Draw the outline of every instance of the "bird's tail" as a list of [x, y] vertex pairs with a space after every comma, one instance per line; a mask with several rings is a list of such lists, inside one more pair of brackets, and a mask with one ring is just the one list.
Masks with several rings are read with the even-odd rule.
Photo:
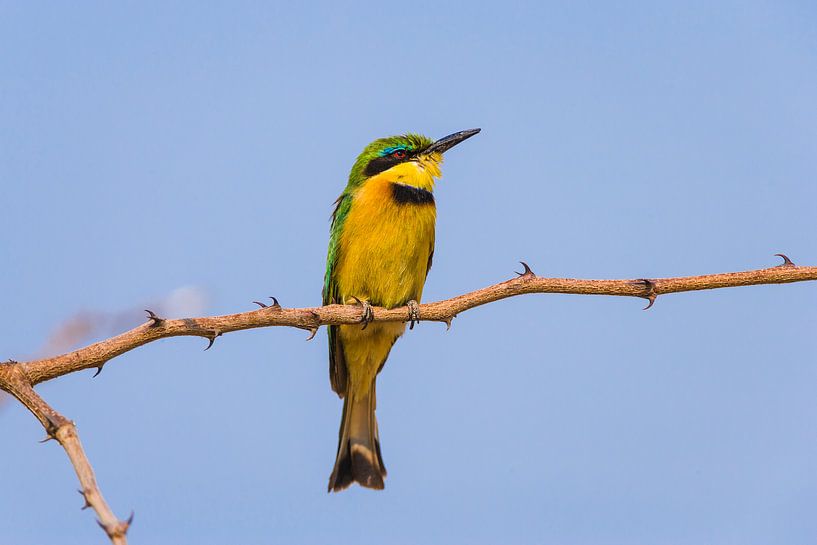
[[369, 392], [364, 395], [353, 395], [356, 393], [348, 390], [344, 400], [343, 413], [339, 436], [339, 443], [335, 465], [329, 480], [328, 490], [338, 492], [346, 488], [354, 482], [368, 488], [383, 489], [386, 472], [381, 455], [375, 411], [376, 401], [374, 380]]

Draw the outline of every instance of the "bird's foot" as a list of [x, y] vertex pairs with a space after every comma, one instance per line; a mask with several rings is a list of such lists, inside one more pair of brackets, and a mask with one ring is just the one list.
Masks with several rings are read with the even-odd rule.
[[409, 329], [412, 330], [415, 324], [420, 322], [420, 317], [419, 306], [416, 300], [411, 300], [407, 302], [408, 311], [408, 315], [410, 323]]
[[361, 300], [356, 297], [352, 296], [352, 299], [356, 301], [358, 305], [362, 306], [362, 316], [360, 321], [363, 325], [362, 330], [366, 329], [369, 323], [371, 323], [374, 319], [374, 315], [371, 304], [365, 300]]

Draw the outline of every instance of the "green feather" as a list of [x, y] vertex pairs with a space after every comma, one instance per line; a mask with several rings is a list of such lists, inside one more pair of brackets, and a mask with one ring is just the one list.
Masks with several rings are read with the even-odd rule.
[[[332, 218], [331, 232], [327, 260], [323, 291], [323, 305], [344, 302], [338, 300], [338, 294], [333, 272], [338, 258], [339, 242], [344, 223], [351, 207], [351, 198], [345, 191], [338, 199]], [[330, 365], [330, 381], [334, 390], [342, 397], [346, 388], [345, 363], [342, 359], [342, 350], [337, 344], [337, 326], [331, 325], [327, 327], [328, 333]]]

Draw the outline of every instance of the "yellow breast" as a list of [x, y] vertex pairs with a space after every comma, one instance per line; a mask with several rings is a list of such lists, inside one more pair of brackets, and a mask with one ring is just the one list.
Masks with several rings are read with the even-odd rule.
[[434, 177], [440, 174], [436, 162], [432, 165], [419, 165], [410, 162], [402, 164], [369, 179], [355, 194], [340, 237], [336, 276], [339, 294], [345, 303], [353, 303], [352, 296], [369, 301], [374, 305], [390, 308], [401, 306], [412, 299], [420, 302], [430, 257], [433, 250], [436, 213], [434, 204], [397, 203], [393, 197], [393, 182], [429, 190], [433, 189]]

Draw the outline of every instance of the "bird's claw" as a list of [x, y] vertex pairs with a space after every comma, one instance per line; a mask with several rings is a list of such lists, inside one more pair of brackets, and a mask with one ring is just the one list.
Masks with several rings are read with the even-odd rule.
[[408, 317], [410, 322], [409, 329], [412, 330], [415, 324], [420, 321], [420, 317], [419, 306], [416, 300], [411, 300], [407, 302], [408, 312]]
[[352, 298], [356, 303], [362, 307], [362, 315], [360, 321], [363, 325], [362, 330], [366, 329], [369, 323], [371, 323], [374, 319], [374, 315], [371, 304], [365, 300], [361, 300], [353, 295]]

